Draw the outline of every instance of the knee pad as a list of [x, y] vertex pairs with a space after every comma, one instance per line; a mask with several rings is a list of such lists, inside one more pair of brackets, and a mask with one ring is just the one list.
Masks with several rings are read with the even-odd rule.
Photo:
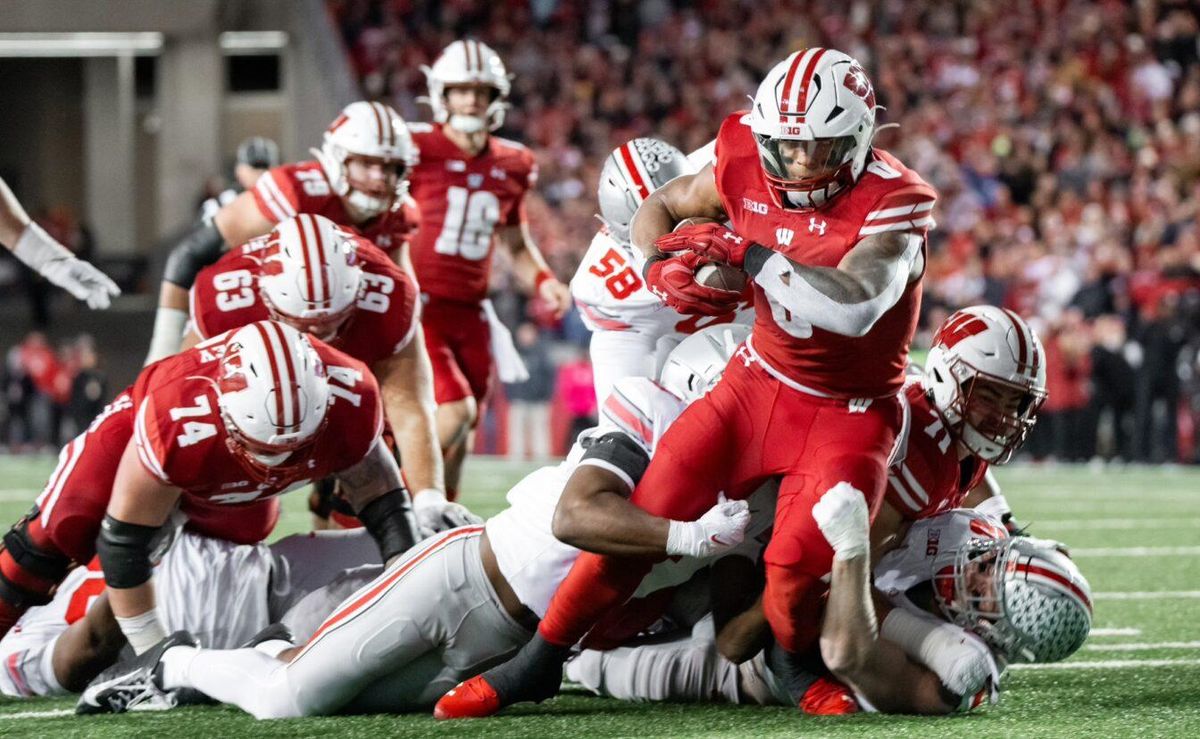
[[181, 288], [190, 289], [193, 285], [197, 274], [205, 267], [217, 261], [225, 250], [225, 242], [215, 224], [210, 220], [202, 220], [192, 227], [171, 251], [165, 265], [163, 279]]

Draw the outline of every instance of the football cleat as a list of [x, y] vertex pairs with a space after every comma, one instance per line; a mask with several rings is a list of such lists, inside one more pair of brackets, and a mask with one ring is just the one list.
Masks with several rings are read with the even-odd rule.
[[806, 691], [800, 701], [799, 706], [802, 711], [809, 715], [846, 715], [860, 712], [860, 707], [850, 688], [833, 678], [827, 676], [818, 678]]
[[140, 656], [121, 661], [100, 673], [84, 690], [76, 704], [76, 713], [81, 715], [105, 713], [123, 713], [134, 709], [140, 705], [154, 703], [164, 710], [180, 704], [178, 691], [164, 691], [161, 687], [158, 667], [163, 654], [170, 648], [178, 646], [198, 646], [195, 638], [186, 631], [176, 631]]
[[483, 676], [479, 675], [462, 682], [439, 699], [435, 706], [433, 716], [439, 720], [488, 717], [498, 712], [502, 707], [500, 699], [494, 688], [489, 684]]

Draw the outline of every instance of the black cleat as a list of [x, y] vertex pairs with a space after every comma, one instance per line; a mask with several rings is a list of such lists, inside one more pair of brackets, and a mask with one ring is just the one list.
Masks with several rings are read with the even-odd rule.
[[103, 713], [123, 713], [140, 705], [157, 704], [158, 708], [168, 709], [180, 704], [178, 691], [164, 691], [161, 686], [161, 671], [159, 667], [162, 656], [168, 649], [178, 646], [198, 646], [195, 638], [187, 631], [177, 631], [141, 655], [122, 661], [103, 671], [85, 688], [76, 705], [76, 713], [81, 715]]

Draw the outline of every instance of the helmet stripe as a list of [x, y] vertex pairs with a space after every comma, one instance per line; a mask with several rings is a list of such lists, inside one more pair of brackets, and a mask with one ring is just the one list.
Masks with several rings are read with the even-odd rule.
[[1086, 607], [1088, 611], [1092, 613], [1092, 605], [1090, 597], [1079, 586], [1057, 571], [1025, 562], [1017, 562], [1014, 568], [1016, 572], [1025, 573], [1027, 579], [1031, 576], [1043, 578], [1058, 586], [1062, 590], [1074, 596]]
[[285, 403], [284, 394], [281, 384], [278, 363], [276, 357], [276, 351], [273, 345], [272, 337], [265, 327], [272, 324], [268, 322], [256, 322], [254, 325], [262, 340], [272, 376], [275, 393], [275, 404], [276, 418], [282, 420], [286, 411], [290, 409], [290, 404]]
[[793, 81], [800, 66], [804, 58], [812, 53], [812, 49], [804, 52], [796, 52], [792, 62], [785, 77], [783, 85], [780, 91], [780, 102], [779, 109], [781, 113], [786, 114], [791, 112], [790, 95]]
[[1010, 309], [1002, 309], [1002, 313], [1007, 317], [1012, 324], [1015, 330], [1018, 343], [1018, 366], [1021, 371], [1025, 371], [1028, 366], [1028, 354], [1027, 341], [1024, 328], [1020, 319]]
[[[467, 62], [467, 72], [477, 72], [481, 71], [480, 54], [476, 42], [469, 39], [464, 43]], [[472, 54], [474, 51], [474, 57]]]
[[376, 102], [372, 104], [378, 107], [378, 113], [383, 123], [382, 129], [383, 131], [380, 142], [381, 146], [390, 147], [394, 146], [394, 133], [389, 112], [389, 107], [384, 104]]
[[312, 224], [313, 217], [308, 214], [302, 214], [295, 223], [300, 239], [300, 250], [304, 263], [305, 282], [307, 287], [306, 300], [311, 303], [317, 303], [320, 299], [317, 294], [318, 288], [318, 279], [316, 267], [319, 263], [319, 259], [314, 265], [313, 245], [316, 238], [310, 239], [310, 233], [309, 229]]
[[369, 106], [375, 118], [377, 130], [377, 140], [382, 142], [384, 137], [382, 117], [381, 117], [379, 109], [375, 103], [369, 103]]
[[795, 73], [798, 67], [799, 58], [794, 62], [785, 79], [783, 100], [781, 102], [781, 111], [798, 117], [799, 122], [803, 123], [806, 111], [809, 86], [817, 65], [826, 52], [825, 48], [816, 48], [810, 50], [805, 56], [807, 60], [802, 73], [796, 82]]
[[280, 380], [279, 384], [285, 391], [290, 402], [291, 422], [288, 426], [292, 430], [298, 430], [301, 422], [301, 414], [299, 389], [300, 383], [293, 360], [292, 348], [287, 344], [287, 335], [279, 324], [271, 323], [272, 328], [277, 334], [284, 367], [288, 377], [287, 384]]
[[636, 189], [639, 203], [645, 200], [650, 193], [643, 177], [637, 166], [636, 157], [632, 150], [632, 142], [628, 142], [620, 147], [619, 152], [621, 160], [624, 164], [632, 183]]

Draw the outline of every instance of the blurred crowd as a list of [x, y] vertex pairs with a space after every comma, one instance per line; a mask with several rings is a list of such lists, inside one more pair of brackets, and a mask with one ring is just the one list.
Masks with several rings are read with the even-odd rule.
[[634, 135], [656, 135], [690, 152], [712, 138], [725, 114], [742, 108], [765, 71], [793, 50], [816, 44], [844, 49], [864, 63], [874, 82], [885, 123], [899, 123], [876, 139], [935, 185], [940, 194], [927, 279], [922, 341], [949, 309], [979, 301], [1007, 306], [1032, 319], [1044, 338], [1050, 358], [1050, 399], [1029, 450], [1034, 456], [1075, 461], [1100, 457], [1149, 462], [1196, 460], [1200, 391], [1200, 88], [1200, 10], [1184, 0], [959, 2], [722, 0], [328, 0], [366, 94], [390, 101], [408, 118], [425, 121], [423, 66], [453, 39], [471, 34], [496, 48], [515, 77], [505, 132], [531, 145], [539, 158], [541, 202], [530, 211], [539, 242], [562, 277], [569, 277], [594, 232], [594, 193], [599, 165], [610, 149]]
[[54, 450], [84, 430], [100, 412], [109, 399], [107, 378], [100, 368], [95, 341], [90, 335], [83, 334], [54, 347], [43, 333], [34, 330], [7, 352], [0, 377], [5, 399], [0, 405], [0, 446], [16, 451]]

